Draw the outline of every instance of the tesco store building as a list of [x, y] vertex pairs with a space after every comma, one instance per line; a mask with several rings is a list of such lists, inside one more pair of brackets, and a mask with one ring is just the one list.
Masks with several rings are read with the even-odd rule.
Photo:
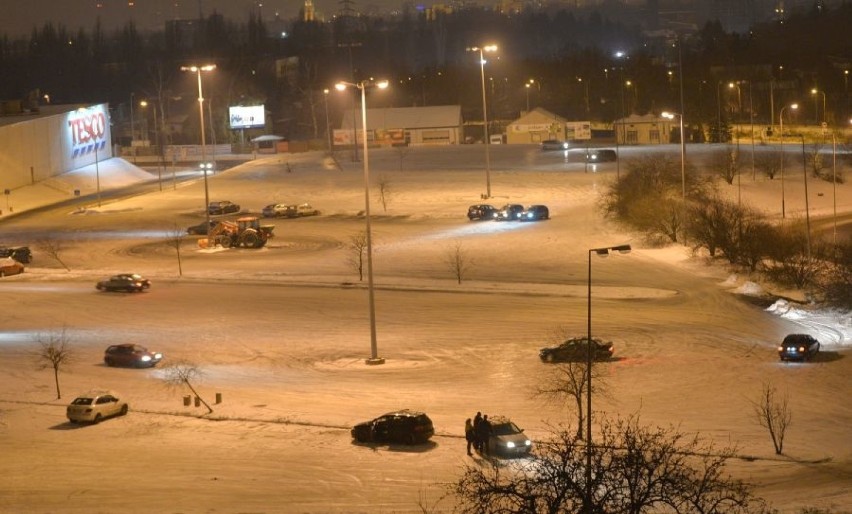
[[41, 181], [113, 157], [108, 104], [88, 105], [54, 105], [40, 106], [38, 112], [0, 117], [0, 191], [31, 185]]

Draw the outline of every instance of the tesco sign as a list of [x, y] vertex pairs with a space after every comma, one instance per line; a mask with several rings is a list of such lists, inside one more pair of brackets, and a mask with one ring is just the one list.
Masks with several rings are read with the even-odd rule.
[[79, 109], [68, 114], [66, 123], [68, 139], [72, 158], [82, 157], [102, 150], [107, 146], [109, 139], [109, 123], [104, 104], [92, 107]]

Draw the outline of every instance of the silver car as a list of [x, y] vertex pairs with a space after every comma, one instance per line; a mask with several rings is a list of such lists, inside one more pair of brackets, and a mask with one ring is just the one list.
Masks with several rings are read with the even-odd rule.
[[80, 395], [76, 398], [67, 406], [66, 415], [70, 422], [74, 423], [81, 422], [90, 422], [96, 424], [102, 420], [109, 417], [125, 415], [128, 411], [128, 404], [111, 391], [91, 391]]
[[488, 454], [503, 457], [522, 457], [528, 455], [532, 448], [532, 441], [522, 432], [524, 431], [507, 418], [500, 416], [488, 417], [491, 425], [491, 432], [488, 441]]

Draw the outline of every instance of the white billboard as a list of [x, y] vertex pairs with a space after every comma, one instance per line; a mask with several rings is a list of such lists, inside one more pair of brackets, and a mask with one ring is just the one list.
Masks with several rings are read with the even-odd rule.
[[98, 160], [102, 160], [112, 157], [110, 126], [107, 104], [100, 104], [78, 109], [68, 113], [60, 120], [64, 134], [62, 141], [62, 172], [92, 164]]
[[252, 106], [233, 106], [229, 108], [230, 129], [241, 129], [263, 127], [265, 126], [265, 114], [264, 105], [256, 105]]

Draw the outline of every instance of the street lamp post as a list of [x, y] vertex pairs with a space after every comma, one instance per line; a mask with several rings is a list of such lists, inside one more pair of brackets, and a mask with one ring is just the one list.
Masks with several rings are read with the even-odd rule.
[[[817, 99], [816, 94], [822, 94], [823, 100], [822, 119], [823, 123], [826, 123], [826, 97], [825, 92], [819, 90], [815, 88], [811, 89], [811, 94], [815, 96], [815, 105]], [[818, 111], [815, 116], [817, 123], [819, 119]]]
[[592, 337], [592, 319], [591, 315], [592, 253], [605, 258], [612, 250], [624, 254], [628, 253], [632, 250], [629, 244], [615, 246], [596, 248], [588, 250], [587, 313], [587, 326], [586, 391], [587, 401], [586, 410], [586, 474], [585, 478], [586, 484], [585, 513], [593, 513], [592, 489], [592, 385], [593, 342]]
[[132, 154], [134, 165], [136, 162], [136, 155], [134, 143], [135, 139], [134, 113], [135, 93], [131, 91], [130, 96], [130, 126], [131, 138], [130, 136], [131, 156]]
[[485, 81], [484, 68], [485, 61], [484, 56], [484, 52], [494, 52], [499, 48], [495, 45], [486, 45], [479, 47], [471, 47], [466, 50], [471, 51], [478, 52], [480, 57], [481, 81], [481, 86], [483, 109], [484, 139], [485, 149], [486, 181], [486, 192], [483, 198], [486, 199], [491, 197], [490, 168], [490, 157], [489, 152], [490, 142], [488, 128], [487, 107]]
[[682, 199], [685, 200], [685, 141], [684, 137], [683, 114], [664, 112], [661, 115], [666, 118], [672, 119], [676, 116], [679, 118], [681, 157], [682, 192]]
[[197, 77], [200, 126], [201, 148], [201, 158], [203, 173], [205, 200], [204, 206], [206, 217], [206, 233], [209, 237], [210, 227], [209, 197], [208, 178], [208, 169], [206, 165], [206, 145], [204, 116], [202, 83], [201, 74], [202, 71], [208, 72], [216, 69], [216, 64], [209, 64], [200, 66], [182, 66], [180, 71], [187, 71], [195, 73]]
[[328, 104], [328, 99], [329, 89], [323, 89], [325, 105], [326, 130], [327, 140], [327, 148], [328, 152], [332, 152], [332, 135], [330, 129], [329, 117]]
[[526, 98], [526, 112], [529, 112], [530, 109], [529, 96], [531, 84], [526, 82], [525, 86]]
[[782, 107], [779, 113], [779, 118], [780, 150], [780, 171], [781, 181], [782, 203], [782, 219], [785, 219], [785, 199], [784, 166], [784, 145], [783, 122], [783, 116], [784, 110], [788, 107], [794, 110], [798, 108], [798, 104], [795, 103]]
[[369, 193], [369, 165], [367, 135], [366, 89], [371, 88], [386, 89], [389, 84], [387, 80], [377, 81], [369, 79], [356, 83], [340, 82], [335, 85], [336, 90], [343, 91], [349, 87], [354, 87], [360, 90], [361, 102], [363, 153], [363, 165], [365, 200], [366, 245], [367, 259], [368, 293], [371, 339], [371, 355], [365, 362], [372, 365], [383, 364], [386, 359], [378, 357], [375, 311], [372, 253], [371, 219]]
[[805, 147], [805, 139], [804, 135], [801, 135], [802, 147], [803, 176], [804, 182], [805, 207], [806, 221], [806, 248], [807, 256], [810, 260], [811, 254], [811, 238], [810, 240], [811, 231], [809, 211], [808, 184], [807, 173], [807, 169]]

